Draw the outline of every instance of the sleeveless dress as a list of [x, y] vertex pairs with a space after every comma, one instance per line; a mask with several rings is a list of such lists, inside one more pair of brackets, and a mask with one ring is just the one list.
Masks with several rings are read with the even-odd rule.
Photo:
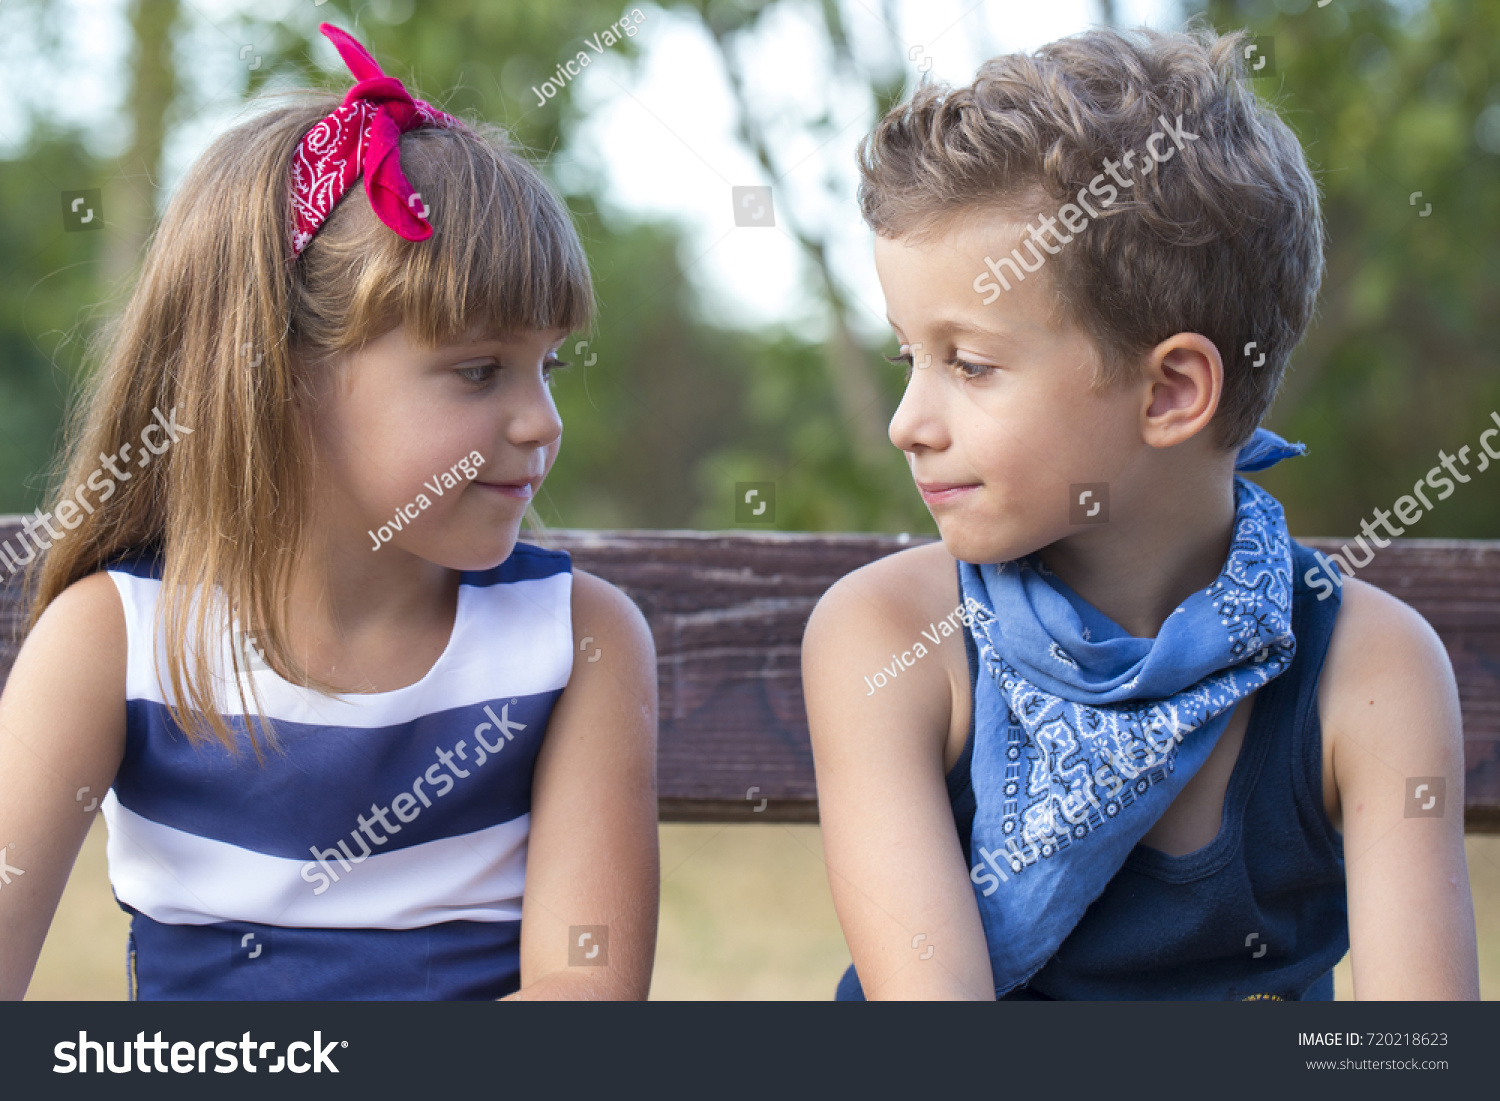
[[270, 668], [238, 623], [219, 641], [218, 670], [230, 670], [231, 644], [240, 646], [278, 742], [256, 762], [232, 684], [217, 680], [218, 708], [240, 739], [238, 758], [216, 742], [194, 747], [170, 717], [156, 671], [165, 668], [165, 648], [154, 621], [162, 564], [152, 552], [121, 558], [106, 567], [124, 601], [128, 646], [125, 754], [104, 801], [111, 885], [120, 906], [132, 915], [128, 959], [131, 998], [239, 1000], [494, 999], [519, 989], [519, 943], [533, 769], [551, 712], [572, 669], [571, 556], [520, 543], [500, 567], [461, 574], [454, 627], [447, 648], [420, 682], [393, 691], [328, 697], [286, 682]]
[[[1341, 600], [1339, 587], [1324, 601], [1304, 578], [1319, 567], [1313, 552], [1293, 541], [1293, 629], [1297, 651], [1289, 668], [1259, 689], [1225, 795], [1220, 831], [1206, 847], [1176, 857], [1139, 843], [1052, 957], [1028, 982], [1000, 1000], [1333, 1000], [1333, 969], [1349, 948], [1342, 839], [1323, 807], [1321, 731], [1317, 709], [1318, 682]], [[972, 718], [966, 747], [946, 779], [962, 851], [968, 855], [975, 802], [969, 774], [975, 731]], [[839, 982], [836, 1000], [864, 999], [852, 965]], [[971, 687], [979, 672], [977, 650], [968, 629], [963, 629]]]

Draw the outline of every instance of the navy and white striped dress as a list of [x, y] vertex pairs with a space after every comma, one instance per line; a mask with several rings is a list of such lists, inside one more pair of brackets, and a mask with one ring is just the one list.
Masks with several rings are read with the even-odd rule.
[[[107, 566], [124, 602], [128, 643], [126, 745], [118, 775], [102, 806], [107, 824], [110, 877], [117, 900], [132, 917], [129, 955], [131, 996], [143, 999], [493, 999], [519, 988], [519, 942], [533, 768], [552, 709], [572, 668], [570, 556], [521, 543], [500, 567], [461, 574], [455, 625], [447, 648], [420, 682], [394, 691], [328, 697], [280, 679], [249, 644], [254, 683], [279, 740], [259, 765], [249, 745], [234, 688], [224, 676], [215, 681], [219, 709], [241, 740], [238, 758], [216, 742], [194, 747], [171, 720], [156, 670], [165, 670], [165, 648], [153, 624], [162, 573], [156, 556], [126, 557]], [[229, 670], [231, 637], [222, 638], [217, 669]]]

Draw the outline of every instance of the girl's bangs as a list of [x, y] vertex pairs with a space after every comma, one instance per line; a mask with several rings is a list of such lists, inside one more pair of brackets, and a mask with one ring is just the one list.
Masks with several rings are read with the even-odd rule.
[[590, 326], [594, 314], [593, 291], [586, 258], [564, 207], [530, 166], [503, 150], [459, 132], [423, 128], [402, 137], [402, 164], [435, 231], [424, 241], [406, 241], [371, 217], [373, 236], [350, 317], [368, 319], [375, 330], [348, 334], [358, 344], [404, 322], [416, 340], [431, 346], [492, 335], [559, 329], [571, 332]]

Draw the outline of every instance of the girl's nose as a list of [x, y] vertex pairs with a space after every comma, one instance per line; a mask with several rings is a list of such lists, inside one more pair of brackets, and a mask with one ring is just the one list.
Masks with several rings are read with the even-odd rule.
[[547, 447], [559, 439], [563, 427], [550, 388], [545, 380], [539, 376], [528, 381], [525, 394], [520, 398], [511, 421], [508, 436], [512, 445], [526, 447]]

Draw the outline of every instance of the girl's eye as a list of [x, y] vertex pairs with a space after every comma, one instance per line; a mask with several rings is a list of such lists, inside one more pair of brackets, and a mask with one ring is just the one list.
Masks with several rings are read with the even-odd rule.
[[457, 369], [457, 373], [467, 381], [477, 384], [488, 382], [495, 372], [499, 369], [497, 364], [489, 363]]
[[[945, 361], [951, 366], [957, 369], [965, 380], [974, 380], [996, 369], [990, 366], [974, 364], [956, 357]], [[914, 365], [910, 352], [896, 356], [884, 356], [889, 361], [895, 363], [903, 363], [907, 366], [906, 377], [909, 381]]]
[[[457, 373], [466, 380], [477, 385], [481, 385], [491, 380], [500, 367], [497, 363], [487, 363], [457, 369]], [[571, 366], [570, 362], [565, 362], [553, 356], [543, 361], [544, 377], [550, 380], [553, 372]]]

